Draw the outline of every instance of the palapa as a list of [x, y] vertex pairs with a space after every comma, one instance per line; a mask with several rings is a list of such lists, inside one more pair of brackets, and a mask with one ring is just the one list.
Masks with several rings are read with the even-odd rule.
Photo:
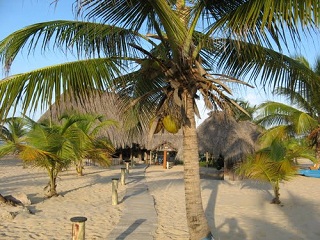
[[257, 140], [261, 132], [258, 126], [249, 121], [241, 121], [237, 122], [233, 117], [221, 111], [217, 112], [213, 112], [209, 113], [209, 117], [197, 128], [198, 141], [200, 153], [210, 153], [216, 160], [221, 154], [227, 163], [234, 163], [243, 160], [249, 154], [254, 152], [257, 148]]
[[145, 148], [148, 150], [154, 150], [159, 146], [165, 143], [169, 143], [177, 150], [182, 149], [182, 132], [181, 130], [176, 134], [169, 133], [165, 130], [153, 135], [152, 139], [148, 139], [149, 133], [149, 127], [142, 126], [139, 130], [130, 128], [125, 120], [122, 112], [123, 106], [122, 101], [116, 93], [110, 92], [104, 92], [100, 94], [93, 92], [88, 98], [78, 99], [73, 94], [69, 95], [61, 95], [59, 102], [54, 103], [41, 117], [40, 120], [47, 119], [57, 122], [60, 116], [65, 113], [86, 113], [103, 115], [107, 119], [111, 119], [117, 121], [117, 126], [107, 127], [101, 131], [100, 135], [108, 137], [115, 147], [119, 149], [133, 146], [133, 144], [138, 144], [141, 148]]
[[40, 120], [46, 119], [50, 119], [55, 122], [57, 122], [61, 115], [65, 113], [71, 114], [72, 113], [83, 113], [103, 115], [106, 120], [113, 120], [118, 124], [115, 126], [110, 126], [101, 130], [100, 135], [103, 136], [107, 136], [113, 144], [115, 148], [119, 148], [132, 147], [132, 143], [138, 144], [143, 146], [145, 142], [144, 135], [146, 134], [143, 132], [132, 132], [127, 126], [124, 120], [123, 115], [121, 112], [122, 107], [121, 100], [118, 95], [112, 92], [104, 92], [100, 94], [97, 92], [93, 92], [90, 96], [83, 99], [76, 98], [73, 94], [69, 95], [61, 95], [59, 102], [54, 103], [41, 117]]

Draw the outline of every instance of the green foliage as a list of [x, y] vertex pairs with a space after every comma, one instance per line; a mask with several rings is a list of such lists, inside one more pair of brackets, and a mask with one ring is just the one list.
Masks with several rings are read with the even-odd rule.
[[[7, 77], [0, 82], [1, 116], [6, 116], [13, 109], [21, 105], [23, 113], [29, 109], [46, 108], [54, 99], [58, 101], [62, 93], [76, 93], [77, 97], [81, 96], [90, 97], [86, 89], [113, 90], [127, 98], [125, 106], [135, 108], [134, 112], [142, 126], [148, 126], [150, 121], [154, 117], [174, 116], [185, 130], [195, 130], [194, 118], [199, 112], [195, 99], [201, 95], [207, 108], [214, 110], [232, 110], [240, 106], [230, 98], [232, 93], [229, 83], [250, 85], [240, 79], [248, 79], [265, 86], [275, 86], [290, 85], [289, 78], [298, 79], [304, 76], [310, 81], [315, 74], [296, 61], [282, 54], [282, 48], [290, 42], [284, 33], [286, 29], [294, 43], [300, 39], [301, 32], [308, 33], [306, 26], [316, 29], [319, 25], [319, 0], [280, 0], [250, 1], [246, 0], [226, 1], [174, 1], [162, 0], [152, 1], [130, 0], [107, 1], [94, 0], [90, 1], [76, 0], [77, 13], [82, 15], [86, 21], [55, 21], [35, 24], [14, 32], [0, 42], [0, 60], [5, 68], [9, 69], [20, 51], [26, 48], [30, 54], [39, 47], [44, 53], [50, 48], [68, 54], [76, 54], [80, 60]], [[201, 205], [198, 192], [200, 187], [192, 184], [189, 189], [198, 188], [188, 192], [188, 220], [191, 239], [201, 239], [208, 235], [209, 228], [204, 219], [204, 213], [199, 212], [202, 206], [194, 207], [194, 201]], [[186, 168], [192, 168], [198, 160], [197, 146], [186, 146], [184, 155]], [[184, 131], [185, 140], [189, 138], [191, 144], [197, 142], [195, 134], [188, 134]], [[187, 174], [190, 178], [198, 176], [194, 170], [194, 175]], [[199, 222], [193, 220], [196, 213]], [[194, 181], [189, 180], [186, 185]]]
[[[6, 119], [8, 128], [3, 127], [3, 131], [0, 138], [6, 141], [0, 148], [0, 152], [2, 156], [11, 153], [18, 153], [20, 158], [26, 163], [33, 166], [46, 169], [50, 180], [49, 187], [50, 187], [48, 195], [49, 197], [57, 195], [56, 188], [56, 180], [58, 175], [63, 169], [68, 167], [72, 163], [77, 163], [84, 158], [89, 158], [94, 160], [104, 166], [108, 166], [110, 154], [114, 151], [111, 143], [107, 138], [97, 137], [100, 128], [108, 126], [115, 123], [112, 121], [102, 121], [101, 116], [81, 115], [73, 115], [71, 116], [63, 116], [61, 124], [53, 123], [49, 121], [45, 121], [38, 123], [29, 118], [22, 119], [14, 118]], [[24, 128], [28, 124], [28, 131]], [[17, 122], [25, 124], [17, 124]]]
[[305, 58], [301, 56], [296, 57], [297, 64], [301, 64], [301, 68], [305, 68], [313, 73], [312, 81], [307, 77], [302, 75], [299, 79], [291, 78], [289, 79], [290, 85], [286, 87], [277, 88], [274, 92], [275, 94], [287, 97], [291, 104], [289, 105], [277, 102], [269, 101], [260, 105], [258, 109], [259, 114], [257, 117], [257, 123], [267, 127], [271, 127], [278, 126], [273, 131], [280, 135], [287, 135], [293, 137], [305, 138], [306, 136], [310, 140], [311, 146], [315, 146], [315, 150], [317, 161], [320, 161], [319, 148], [319, 140], [318, 136], [320, 129], [319, 115], [320, 113], [320, 99], [319, 95], [320, 85], [320, 76], [318, 73], [318, 62], [313, 70]]
[[282, 181], [288, 181], [297, 174], [298, 167], [296, 163], [298, 158], [306, 158], [314, 160], [314, 155], [312, 150], [308, 147], [304, 141], [277, 135], [273, 135], [275, 131], [268, 131], [260, 138], [261, 144], [261, 149], [247, 158], [244, 162], [240, 164], [236, 170], [236, 173], [245, 177], [268, 182], [272, 185], [275, 193], [275, 197], [272, 202], [275, 203], [280, 204], [279, 193], [280, 188], [278, 184]]
[[13, 118], [8, 118], [2, 121], [3, 125], [0, 126], [1, 130], [0, 135], [0, 140], [4, 143], [0, 145], [0, 157], [7, 155], [11, 153], [16, 154], [19, 150], [20, 146], [24, 143], [25, 139], [25, 136], [28, 130], [27, 123], [25, 119], [18, 117], [11, 117]]

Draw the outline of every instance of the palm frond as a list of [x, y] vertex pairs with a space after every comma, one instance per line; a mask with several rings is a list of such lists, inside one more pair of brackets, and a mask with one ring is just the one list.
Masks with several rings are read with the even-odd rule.
[[249, 76], [249, 81], [260, 84], [263, 86], [273, 89], [281, 86], [293, 89], [296, 87], [303, 87], [295, 84], [302, 78], [312, 86], [316, 86], [320, 83], [314, 81], [318, 76], [313, 71], [294, 59], [268, 48], [266, 48], [260, 45], [228, 39], [217, 39], [213, 42], [217, 46], [205, 49], [212, 52], [217, 58], [217, 67], [227, 74], [237, 77], [242, 77]]
[[8, 77], [0, 81], [0, 91], [1, 107], [0, 111], [1, 115], [6, 116], [12, 105], [14, 113], [20, 103], [24, 113], [28, 110], [35, 110], [38, 106], [42, 110], [46, 109], [50, 104], [51, 106], [53, 100], [59, 100], [62, 93], [66, 93], [68, 95], [70, 91], [76, 92], [76, 97], [85, 96], [85, 99], [90, 96], [90, 89], [105, 89], [111, 85], [112, 79], [119, 75], [119, 70], [115, 59], [109, 59], [99, 58], [66, 63], [48, 67], [29, 72]]
[[42, 22], [28, 26], [9, 35], [0, 42], [0, 60], [5, 68], [9, 70], [12, 62], [20, 51], [25, 48], [29, 54], [36, 50], [39, 46], [43, 53], [50, 48], [57, 49], [61, 49], [63, 53], [71, 52], [80, 58], [83, 57], [89, 57], [93, 58], [102, 57], [119, 56], [126, 57], [139, 55], [138, 54], [135, 49], [130, 47], [130, 44], [138, 44], [143, 35], [139, 35], [137, 32], [114, 26], [89, 22], [71, 21], [61, 21]]
[[259, 1], [237, 0], [235, 1], [224, 1], [224, 3], [212, 1], [206, 1], [208, 12], [210, 12], [216, 21], [212, 25], [210, 30], [222, 31], [220, 30], [225, 28], [225, 32], [229, 33], [232, 38], [244, 40], [255, 43], [261, 43], [261, 41], [269, 47], [271, 47], [269, 40], [268, 39], [270, 35], [273, 40], [281, 50], [281, 40], [287, 45], [288, 43], [285, 37], [285, 31], [289, 32], [294, 42], [300, 40], [301, 29], [298, 27], [308, 25], [312, 28], [316, 29], [319, 23], [319, 2], [316, 0], [303, 0], [295, 1], [289, 0], [271, 1], [273, 0]]

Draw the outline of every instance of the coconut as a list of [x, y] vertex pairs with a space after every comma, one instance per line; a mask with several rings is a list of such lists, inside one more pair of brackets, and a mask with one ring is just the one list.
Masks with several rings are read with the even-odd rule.
[[173, 133], [174, 134], [178, 132], [180, 128], [180, 125], [177, 119], [176, 119], [170, 115], [168, 115], [164, 117], [162, 122], [164, 127], [169, 133]]

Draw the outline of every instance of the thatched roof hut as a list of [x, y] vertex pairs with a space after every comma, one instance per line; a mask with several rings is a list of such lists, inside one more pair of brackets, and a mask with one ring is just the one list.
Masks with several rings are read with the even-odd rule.
[[223, 112], [211, 112], [208, 117], [197, 129], [199, 148], [199, 153], [211, 153], [216, 160], [221, 154], [227, 162], [235, 162], [241, 160], [243, 160], [246, 155], [255, 151], [257, 147], [257, 141], [258, 137], [261, 132], [258, 126], [254, 124], [249, 121], [241, 121], [237, 122], [232, 116], [228, 115]]
[[118, 122], [118, 127], [109, 127], [103, 130], [100, 134], [108, 137], [117, 149], [128, 147], [132, 147], [132, 144], [139, 144], [139, 146], [150, 150], [154, 150], [163, 143], [170, 143], [171, 146], [177, 150], [182, 148], [182, 133], [181, 129], [177, 134], [172, 134], [162, 130], [160, 133], [154, 134], [152, 138], [148, 140], [149, 132], [148, 127], [143, 127], [138, 131], [133, 132], [129, 130], [121, 112], [121, 100], [117, 94], [110, 92], [105, 92], [101, 94], [93, 94], [88, 98], [81, 101], [72, 96], [62, 95], [59, 102], [54, 104], [41, 116], [40, 120], [47, 119], [52, 119], [52, 121], [58, 122], [58, 118], [65, 113], [87, 113], [104, 115], [106, 119], [112, 119]]
[[154, 150], [161, 145], [165, 143], [169, 144], [171, 146], [175, 149], [178, 150], [182, 148], [182, 142], [183, 138], [182, 135], [182, 131], [181, 129], [175, 134], [169, 133], [165, 131], [160, 133], [154, 134], [152, 138], [148, 143], [148, 149], [153, 150]]
[[120, 148], [131, 147], [133, 143], [138, 144], [143, 146], [145, 143], [145, 138], [146, 134], [143, 132], [133, 134], [127, 127], [124, 121], [123, 116], [120, 111], [121, 107], [120, 105], [121, 101], [117, 95], [117, 94], [110, 92], [105, 92], [101, 94], [93, 94], [88, 98], [81, 100], [76, 100], [76, 98], [72, 96], [64, 95], [61, 96], [60, 101], [55, 103], [41, 116], [40, 120], [47, 119], [52, 119], [52, 121], [57, 122], [60, 116], [65, 113], [82, 113], [97, 114], [105, 116], [105, 119], [111, 119], [117, 121], [117, 126], [113, 126], [105, 128], [100, 134], [108, 137], [116, 148]]

